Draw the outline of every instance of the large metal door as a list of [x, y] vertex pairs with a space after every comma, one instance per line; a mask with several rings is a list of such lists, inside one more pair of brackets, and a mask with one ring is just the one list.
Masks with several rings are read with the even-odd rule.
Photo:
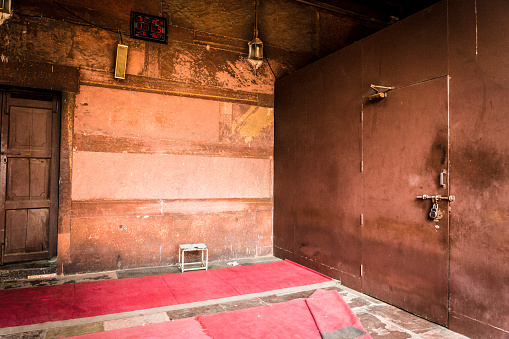
[[389, 92], [388, 98], [377, 102], [367, 103], [364, 107], [363, 159], [364, 171], [364, 213], [362, 267], [362, 288], [363, 292], [440, 324], [447, 325], [448, 319], [449, 214], [449, 200], [438, 199], [434, 215], [430, 216], [434, 200], [417, 198], [422, 195], [449, 197], [448, 184], [448, 80], [446, 76]]
[[58, 110], [55, 96], [13, 92], [4, 92], [2, 105], [0, 183], [0, 206], [1, 210], [0, 225], [0, 238], [3, 243], [2, 250], [2, 263], [48, 258], [56, 253], [56, 241], [58, 186]]

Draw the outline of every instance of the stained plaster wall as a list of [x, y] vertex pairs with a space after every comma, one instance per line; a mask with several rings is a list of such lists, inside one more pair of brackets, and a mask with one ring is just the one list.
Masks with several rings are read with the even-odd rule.
[[[12, 15], [0, 25], [0, 85], [60, 91], [62, 103], [58, 245], [58, 270], [59, 274], [173, 264], [178, 259], [177, 244], [203, 242], [209, 246], [211, 260], [260, 256], [272, 254], [273, 83], [275, 79], [374, 31], [379, 27], [353, 20], [290, 0], [260, 2], [259, 29], [272, 70], [266, 60], [256, 76], [247, 60], [247, 42], [253, 38], [254, 5], [252, 1], [218, 1], [196, 2], [173, 0], [153, 1], [28, 0], [13, 3]], [[128, 38], [131, 11], [167, 17], [169, 24], [167, 45]], [[113, 78], [116, 47], [120, 41], [129, 46], [126, 80], [118, 80]], [[349, 35], [331, 39], [324, 26], [333, 31], [348, 30]]]

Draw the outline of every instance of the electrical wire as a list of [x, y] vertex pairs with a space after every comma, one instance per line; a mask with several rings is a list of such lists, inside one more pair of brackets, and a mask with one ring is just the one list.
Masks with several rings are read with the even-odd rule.
[[[441, 75], [427, 79], [418, 81], [405, 85], [398, 87], [389, 87], [372, 85], [372, 86], [371, 88], [377, 92], [376, 94], [366, 97], [368, 98], [373, 97], [379, 94], [383, 94], [405, 88], [417, 85], [434, 80], [448, 76], [447, 74], [443, 74], [445, 75]], [[377, 87], [386, 89], [388, 89], [380, 93], [377, 89], [373, 88], [373, 87]]]
[[121, 44], [123, 44], [122, 38], [122, 34], [120, 30], [116, 30], [97, 25], [81, 17], [63, 5], [58, 2], [54, 0], [53, 1], [53, 3], [75, 17], [82, 21], [86, 23], [90, 26], [108, 31], [110, 32], [117, 33], [121, 36], [120, 37]]
[[277, 80], [277, 78], [271, 66], [267, 57], [265, 53], [264, 54], [265, 60], [266, 60], [269, 67], [275, 80]]

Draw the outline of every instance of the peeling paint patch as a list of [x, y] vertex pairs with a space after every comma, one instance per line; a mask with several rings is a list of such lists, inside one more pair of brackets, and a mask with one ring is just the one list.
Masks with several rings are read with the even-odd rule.
[[238, 132], [244, 139], [245, 143], [249, 143], [257, 136], [266, 128], [273, 124], [274, 120], [274, 112], [273, 108], [257, 107], [253, 106], [237, 121], [233, 122], [232, 127], [232, 133]]
[[206, 84], [208, 79], [210, 75], [207, 69], [200, 64], [199, 56], [194, 55], [188, 52], [182, 52], [184, 53], [179, 53], [174, 62], [174, 75], [177, 81], [181, 81], [184, 82], [192, 80], [194, 82], [202, 84]]
[[227, 62], [228, 67], [225, 71], [217, 72], [216, 77], [217, 81], [223, 86], [233, 89], [264, 93], [273, 93], [273, 81], [267, 82], [267, 77], [260, 74], [262, 69], [255, 75], [251, 66], [245, 57], [233, 63], [231, 62]]
[[180, 80], [189, 78], [192, 74], [191, 73], [191, 69], [193, 61], [193, 60], [189, 55], [185, 54], [178, 54], [180, 55], [176, 58], [174, 68], [175, 66], [175, 73]]

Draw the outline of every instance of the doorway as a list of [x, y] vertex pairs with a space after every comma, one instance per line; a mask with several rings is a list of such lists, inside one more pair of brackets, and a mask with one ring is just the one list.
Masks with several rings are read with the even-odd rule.
[[12, 89], [0, 89], [1, 105], [1, 147], [0, 170], [0, 240], [2, 244], [0, 264], [45, 259], [56, 256], [58, 213], [58, 184], [60, 116], [58, 96], [56, 94]]
[[449, 151], [448, 76], [438, 78], [391, 92], [391, 99], [368, 104], [364, 108], [363, 148], [364, 172], [364, 224], [362, 232], [362, 292], [387, 302], [442, 325], [448, 326], [449, 246], [449, 192], [448, 177]]

